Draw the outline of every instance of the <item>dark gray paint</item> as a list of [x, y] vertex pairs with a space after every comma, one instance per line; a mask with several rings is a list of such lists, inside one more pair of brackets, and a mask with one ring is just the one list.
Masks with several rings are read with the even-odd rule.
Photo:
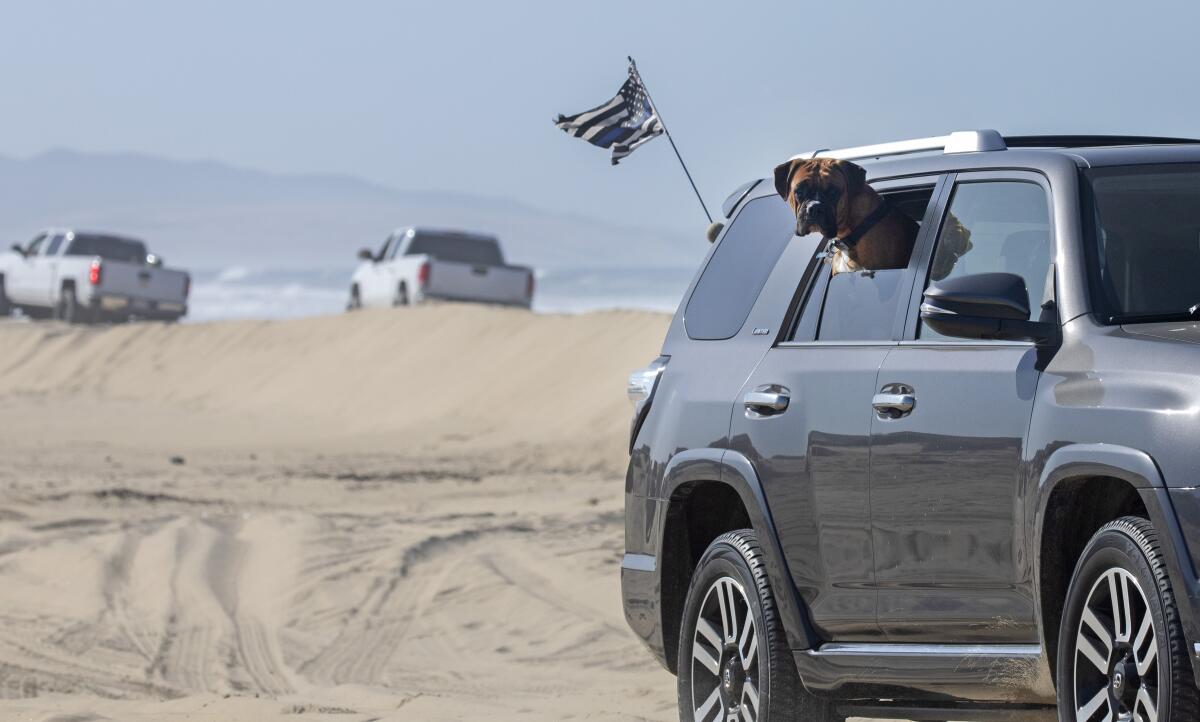
[[[793, 240], [771, 275], [741, 331], [728, 341], [691, 342], [682, 331], [682, 311], [673, 320], [662, 352], [673, 356], [632, 454], [627, 482], [627, 552], [656, 556], [671, 493], [697, 480], [732, 484], [745, 502], [761, 505], [750, 513], [759, 537], [768, 537], [769, 572], [776, 595], [796, 605], [784, 615], [790, 644], [799, 654], [834, 642], [885, 645], [890, 641], [1044, 645], [1037, 600], [1044, 507], [1058, 483], [1097, 474], [1126, 480], [1138, 490], [1162, 541], [1190, 650], [1200, 641], [1200, 585], [1190, 551], [1200, 549], [1200, 471], [1195, 442], [1200, 416], [1200, 323], [1104, 326], [1091, 315], [1080, 214], [1078, 169], [1089, 166], [1200, 161], [1200, 147], [1176, 146], [1057, 150], [1019, 150], [955, 155], [933, 154], [865, 163], [873, 183], [900, 183], [975, 171], [1034, 174], [1051, 192], [1054, 236], [1054, 289], [1062, 335], [1060, 346], [1046, 350], [1023, 344], [916, 344], [917, 313], [899, 313], [894, 342], [859, 345], [788, 343], [786, 327], [814, 248]], [[892, 658], [886, 696], [912, 705], [991, 697], [970, 674], [956, 676], [924, 655]], [[622, 569], [626, 608], [660, 616], [633, 626], [660, 659], [664, 658], [658, 565], [654, 572]], [[852, 694], [843, 682], [878, 674], [877, 658], [808, 654], [806, 672], [841, 695]], [[909, 383], [916, 391], [917, 409], [898, 423], [873, 420], [869, 394], [888, 382]], [[794, 405], [773, 418], [749, 418], [740, 400], [743, 392], [773, 383], [790, 389]], [[1038, 682], [1005, 701], [1045, 703], [1047, 659], [1033, 671]], [[707, 449], [687, 474], [663, 474], [674, 457]], [[748, 198], [770, 194], [769, 184], [758, 184]], [[769, 329], [770, 335], [752, 336], [753, 328]]]

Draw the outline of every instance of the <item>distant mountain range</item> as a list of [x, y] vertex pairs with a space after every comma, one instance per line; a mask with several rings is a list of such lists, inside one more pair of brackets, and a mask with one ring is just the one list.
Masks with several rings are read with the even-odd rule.
[[355, 251], [364, 246], [377, 246], [395, 226], [422, 225], [490, 232], [499, 236], [511, 261], [546, 268], [679, 267], [697, 264], [707, 248], [699, 228], [694, 236], [658, 230], [630, 227], [585, 217], [533, 208], [508, 199], [445, 192], [396, 190], [350, 176], [327, 174], [276, 174], [205, 161], [180, 161], [136, 154], [98, 154], [57, 149], [28, 159], [0, 158], [0, 241], [4, 246], [29, 239], [40, 227], [63, 226], [118, 232], [141, 237], [171, 265], [201, 270], [243, 266], [265, 269], [306, 269], [353, 266]]

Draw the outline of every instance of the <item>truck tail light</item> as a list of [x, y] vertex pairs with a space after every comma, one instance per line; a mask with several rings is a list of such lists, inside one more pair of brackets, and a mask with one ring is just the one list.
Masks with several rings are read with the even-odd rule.
[[90, 284], [96, 286], [100, 284], [102, 280], [102, 265], [100, 259], [95, 259], [90, 263], [88, 278]]
[[527, 298], [532, 299], [534, 294], [535, 286], [535, 277], [533, 272], [531, 271], [527, 278], [526, 290], [526, 294]]
[[429, 282], [431, 268], [430, 263], [427, 261], [421, 264], [418, 271], [418, 276], [417, 278], [419, 286], [424, 287]]

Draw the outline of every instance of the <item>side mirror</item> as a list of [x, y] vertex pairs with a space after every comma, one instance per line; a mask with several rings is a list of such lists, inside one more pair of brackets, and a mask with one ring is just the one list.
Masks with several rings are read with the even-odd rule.
[[26, 253], [24, 249], [19, 244], [15, 243], [11, 245], [11, 250], [17, 253], [23, 257], [25, 257]]
[[361, 248], [356, 256], [361, 260], [372, 261], [376, 260], [374, 254], [370, 249], [366, 248]]
[[1057, 343], [1058, 327], [1052, 322], [1030, 321], [1030, 304], [1024, 279], [1019, 275], [1008, 273], [982, 273], [961, 276], [933, 283], [925, 291], [920, 313], [922, 321], [935, 331], [946, 336], [973, 339], [1008, 340], [1030, 340], [1042, 345]]

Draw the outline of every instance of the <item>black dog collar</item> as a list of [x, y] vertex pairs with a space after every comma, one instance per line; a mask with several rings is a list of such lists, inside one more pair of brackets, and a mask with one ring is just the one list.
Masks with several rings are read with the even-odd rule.
[[843, 238], [836, 237], [831, 241], [833, 245], [846, 250], [852, 249], [861, 239], [892, 210], [886, 200], [882, 200], [879, 206]]

